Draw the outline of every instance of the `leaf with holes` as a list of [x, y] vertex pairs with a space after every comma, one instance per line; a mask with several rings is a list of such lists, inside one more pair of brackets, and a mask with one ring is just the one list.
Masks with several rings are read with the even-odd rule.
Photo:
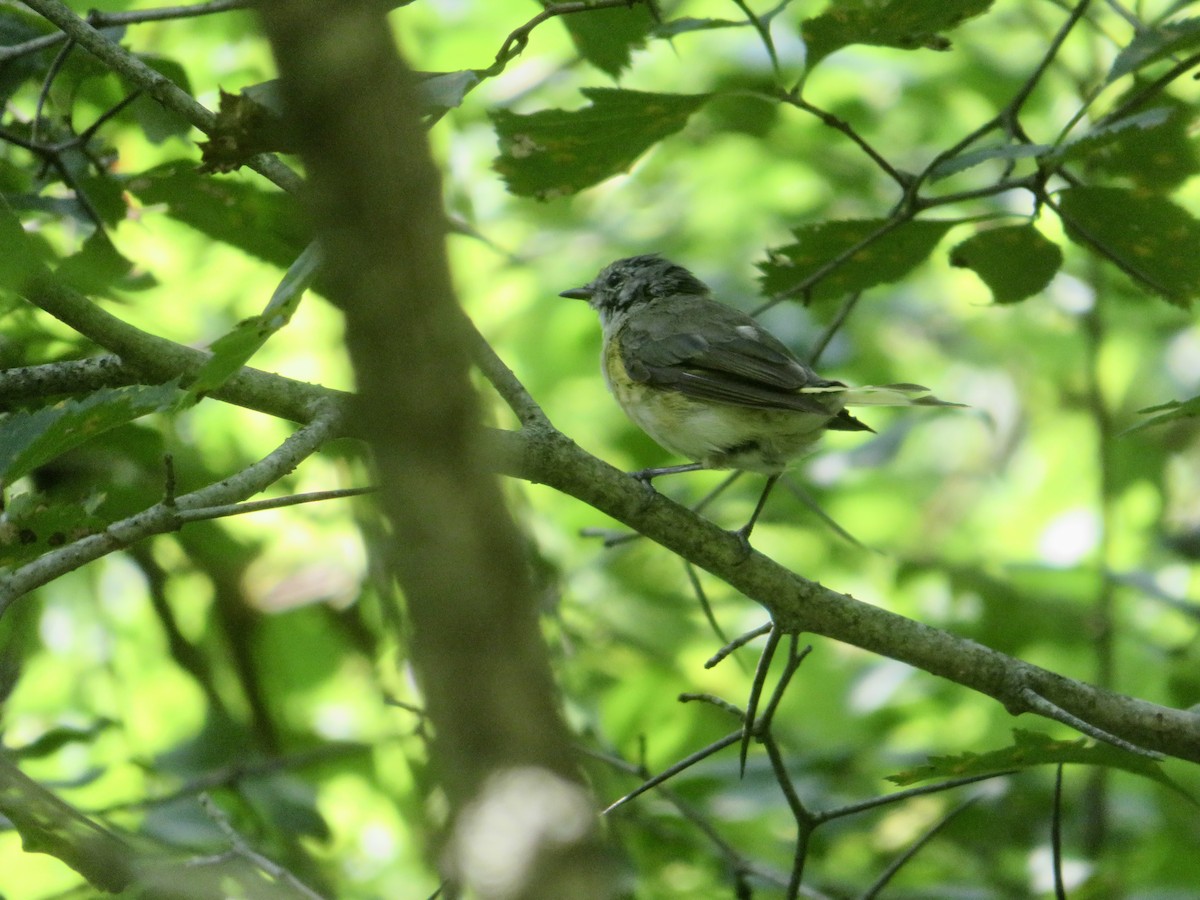
[[762, 273], [760, 280], [765, 294], [775, 294], [808, 289], [813, 299], [836, 297], [899, 280], [930, 255], [945, 233], [957, 223], [951, 220], [910, 221], [891, 228], [888, 220], [854, 220], [829, 222], [794, 229], [795, 243], [770, 250], [770, 261], [757, 265]]
[[823, 14], [802, 22], [802, 33], [807, 49], [806, 66], [810, 69], [827, 56], [844, 47], [855, 44], [882, 46], [908, 50], [923, 49], [948, 50], [951, 42], [939, 33], [951, 29], [965, 20], [982, 14], [991, 6], [992, 0], [944, 0], [934, 3], [898, 0], [835, 0]]
[[594, 88], [581, 91], [593, 104], [579, 111], [547, 110], [524, 116], [503, 110], [492, 114], [502, 152], [493, 164], [513, 194], [547, 199], [573, 194], [628, 169], [649, 147], [683, 128], [690, 116], [709, 99], [710, 94], [689, 95], [663, 94]]
[[1013, 303], [1038, 293], [1047, 286], [1062, 264], [1063, 257], [1061, 249], [1030, 224], [995, 228], [983, 231], [957, 245], [950, 253], [951, 265], [972, 269], [991, 290], [995, 303]]

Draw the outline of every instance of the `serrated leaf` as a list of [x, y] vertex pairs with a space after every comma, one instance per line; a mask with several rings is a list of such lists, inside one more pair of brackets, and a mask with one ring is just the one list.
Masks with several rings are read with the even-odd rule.
[[1154, 426], [1177, 420], [1200, 417], [1200, 396], [1184, 401], [1173, 401], [1137, 410], [1139, 414], [1159, 413], [1128, 428], [1121, 434], [1127, 434]]
[[151, 413], [170, 408], [178, 398], [178, 385], [173, 381], [162, 385], [122, 387], [98, 390], [80, 400], [70, 399], [49, 407], [11, 413], [0, 419], [0, 485], [8, 485], [48, 461], [106, 431]]
[[168, 215], [215, 239], [239, 248], [252, 255], [285, 269], [309, 242], [310, 236], [305, 216], [296, 199], [282, 191], [266, 190], [229, 178], [219, 179], [200, 175], [190, 163], [180, 162], [167, 164], [124, 179], [127, 187], [143, 204], [164, 204]]
[[1200, 18], [1191, 18], [1163, 24], [1155, 28], [1143, 30], [1117, 55], [1106, 80], [1110, 83], [1147, 65], [1175, 54], [1185, 52], [1200, 44]]
[[926, 765], [887, 776], [887, 780], [899, 786], [906, 786], [930, 780], [992, 774], [1044, 765], [1073, 764], [1093, 765], [1120, 770], [1143, 776], [1169, 788], [1194, 804], [1195, 800], [1166, 775], [1155, 761], [1104, 743], [1093, 742], [1089, 739], [1057, 740], [1043, 733], [1013, 729], [1014, 743], [1007, 747], [984, 753], [967, 752], [957, 756], [930, 757]]
[[265, 343], [269, 338], [289, 322], [298, 306], [305, 290], [310, 286], [323, 260], [316, 243], [309, 245], [289, 268], [262, 313], [244, 320], [212, 344], [210, 358], [197, 373], [187, 391], [189, 399], [194, 400], [220, 386], [243, 366]]
[[1200, 244], [1200, 223], [1183, 208], [1159, 196], [1140, 194], [1126, 189], [1106, 187], [1074, 187], [1058, 194], [1058, 208], [1069, 238], [1081, 245], [1099, 251], [1145, 287], [1177, 305], [1186, 306], [1200, 291], [1200, 254], [1190, 251]]
[[85, 295], [103, 294], [115, 283], [123, 280], [131, 273], [134, 267], [132, 262], [118, 251], [104, 232], [97, 231], [85, 240], [80, 250], [63, 260], [56, 270], [57, 276]]
[[641, 47], [656, 23], [647, 5], [633, 4], [625, 7], [602, 8], [560, 17], [581, 56], [615, 79], [629, 65], [632, 50]]
[[1168, 107], [1157, 107], [1096, 126], [1077, 138], [1064, 143], [1051, 154], [1056, 159], [1076, 159], [1087, 155], [1099, 148], [1115, 142], [1122, 137], [1125, 132], [1135, 129], [1145, 130], [1162, 126], [1176, 111]]
[[1010, 144], [1001, 146], [983, 148], [952, 157], [936, 165], [931, 172], [931, 180], [937, 180], [992, 160], [999, 159], [1009, 161], [1025, 158], [1041, 156], [1052, 149], [1050, 145], [1042, 144]]
[[[853, 253], [847, 260], [819, 278], [811, 287], [811, 298], [816, 299], [844, 296], [881, 284], [897, 281], [930, 255], [943, 236], [957, 222], [915, 220], [900, 225]], [[793, 229], [796, 243], [771, 250], [769, 262], [759, 264], [764, 294], [773, 294], [794, 291], [816, 276], [820, 270], [832, 261], [886, 226], [886, 220], [855, 220], [829, 222]]]
[[951, 43], [939, 33], [956, 26], [966, 19], [982, 14], [991, 6], [992, 0], [944, 0], [934, 3], [922, 0], [835, 0], [825, 13], [802, 22], [802, 35], [807, 48], [807, 67], [811, 68], [831, 53], [854, 43], [911, 50], [918, 49], [947, 50]]
[[1170, 110], [1163, 123], [1145, 128], [1125, 129], [1111, 142], [1100, 148], [1088, 158], [1088, 164], [1097, 170], [1129, 179], [1134, 184], [1155, 192], [1166, 193], [1200, 171], [1200, 156], [1190, 131], [1197, 111], [1190, 105], [1164, 95], [1162, 101], [1171, 105], [1162, 108]]
[[680, 130], [691, 116], [711, 95], [679, 95], [592, 88], [581, 91], [593, 104], [579, 111], [547, 110], [525, 116], [500, 110], [492, 114], [502, 150], [494, 165], [513, 194], [547, 199], [573, 194], [628, 169], [651, 145]]
[[981, 232], [957, 245], [950, 253], [951, 265], [972, 269], [991, 290], [995, 303], [1013, 303], [1038, 293], [1048, 285], [1061, 266], [1063, 257], [1061, 249], [1046, 238], [1032, 224], [994, 228]]

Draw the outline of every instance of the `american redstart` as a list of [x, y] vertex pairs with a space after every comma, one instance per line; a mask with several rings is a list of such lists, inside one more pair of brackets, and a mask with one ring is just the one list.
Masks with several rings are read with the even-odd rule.
[[647, 469], [632, 474], [647, 484], [658, 475], [702, 469], [735, 469], [767, 474], [768, 482], [749, 521], [737, 533], [745, 544], [772, 488], [790, 461], [808, 451], [825, 430], [872, 431], [845, 410], [846, 406], [959, 406], [936, 399], [927, 388], [913, 384], [853, 387], [817, 375], [753, 318], [713, 299], [709, 288], [686, 269], [657, 255], [642, 255], [613, 261], [585, 286], [561, 292], [560, 296], [585, 300], [599, 313], [603, 332], [602, 368], [608, 387], [629, 418], [666, 450], [695, 461], [687, 465]]

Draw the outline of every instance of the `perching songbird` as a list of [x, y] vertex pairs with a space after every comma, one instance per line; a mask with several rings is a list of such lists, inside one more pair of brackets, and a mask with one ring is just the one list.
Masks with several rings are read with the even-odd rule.
[[708, 287], [688, 270], [658, 255], [643, 255], [613, 261], [585, 286], [561, 292], [560, 296], [585, 300], [599, 313], [603, 332], [602, 369], [608, 387], [629, 418], [665, 449], [691, 460], [692, 464], [642, 470], [631, 474], [648, 484], [658, 475], [702, 469], [732, 469], [764, 473], [769, 479], [749, 521], [735, 533], [746, 543], [773, 487], [790, 461], [806, 453], [825, 430], [872, 431], [845, 410], [847, 406], [960, 406], [939, 400], [927, 388], [913, 384], [854, 387], [820, 377], [752, 317], [714, 300]]

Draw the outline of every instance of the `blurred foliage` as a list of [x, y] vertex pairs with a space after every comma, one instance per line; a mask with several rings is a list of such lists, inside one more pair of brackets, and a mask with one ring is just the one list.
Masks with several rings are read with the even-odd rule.
[[[682, 0], [552, 17], [507, 41], [538, 12], [536, 3], [404, 3], [391, 14], [400, 44], [426, 80], [432, 141], [443, 167], [456, 283], [467, 311], [559, 428], [600, 457], [630, 469], [675, 461], [621, 416], [596, 371], [599, 329], [587, 309], [556, 297], [617, 257], [657, 250], [696, 271], [723, 299], [748, 311], [781, 292], [763, 320], [801, 355], [821, 346], [820, 371], [851, 383], [920, 382], [971, 410], [871, 413], [875, 436], [837, 434], [790, 476], [807, 500], [779, 489], [755, 532], [755, 545], [797, 573], [1049, 668], [1155, 702], [1193, 707], [1200, 691], [1200, 332], [1191, 309], [1199, 288], [1194, 2], [834, 2], [825, 4]], [[197, 801], [206, 790], [245, 842], [324, 896], [418, 898], [434, 893], [435, 824], [444, 805], [427, 769], [420, 693], [405, 662], [403, 608], [364, 547], [387, 534], [367, 502], [340, 500], [188, 525], [61, 577], [12, 605], [0, 619], [3, 750], [22, 772], [116, 835], [167, 859], [221, 854], [229, 837]], [[810, 839], [803, 883], [812, 896], [859, 897], [912, 845], [938, 831], [889, 883], [888, 897], [1052, 897], [1053, 763], [1066, 763], [1061, 806], [1064, 870], [1070, 897], [1192, 897], [1200, 880], [1200, 772], [1178, 760], [1140, 771], [1047, 722], [1020, 722], [1037, 764], [1014, 764], [1013, 720], [990, 699], [852, 648], [817, 639], [782, 697], [771, 728], [797, 795], [809, 811], [835, 811]], [[7, 369], [90, 357], [97, 347], [17, 297], [14, 289], [43, 262], [139, 329], [188, 345], [233, 344], [214, 383], [237, 361], [329, 387], [351, 387], [337, 313], [318, 295], [286, 293], [288, 319], [259, 329], [270, 299], [308, 241], [298, 202], [248, 171], [203, 176], [196, 132], [129, 84], [79, 48], [30, 43], [56, 30], [24, 7], [0, 3], [0, 362]], [[711, 669], [703, 664], [719, 647], [681, 562], [643, 540], [607, 550], [579, 533], [612, 525], [592, 509], [537, 485], [510, 485], [527, 532], [566, 710], [602, 805], [739, 727], [719, 705], [676, 701], [696, 692], [744, 705], [758, 649], [753, 643]], [[68, 541], [162, 501], [168, 452], [180, 493], [228, 477], [275, 448], [290, 425], [209, 399], [176, 409], [150, 389], [23, 400], [0, 419], [0, 459], [19, 462], [6, 482], [0, 546], [21, 542], [22, 516]], [[732, 749], [708, 758], [608, 816], [639, 898], [779, 896], [794, 863], [797, 824], [766, 754], [756, 746], [741, 780]], [[222, 90], [261, 97], [275, 73], [252, 13], [235, 10], [201, 17], [106, 24], [105, 33], [215, 111]], [[93, 895], [75, 870], [23, 843], [13, 821], [0, 835], [0, 892], [9, 900]], [[275, 487], [277, 495], [367, 483], [370, 477], [355, 447], [330, 446]], [[722, 631], [732, 636], [762, 623], [764, 612], [703, 573], [698, 579]], [[980, 759], [1004, 777], [885, 802], [887, 777], [970, 775]], [[743, 522], [760, 486], [746, 477], [705, 511], [723, 525]], [[702, 472], [659, 484], [675, 498], [697, 501], [719, 478]], [[154, 8], [149, 2], [89, 2], [102, 15]], [[805, 505], [810, 500], [859, 542], [844, 540]], [[53, 549], [38, 537], [15, 560]], [[513, 422], [497, 399], [492, 419]]]

